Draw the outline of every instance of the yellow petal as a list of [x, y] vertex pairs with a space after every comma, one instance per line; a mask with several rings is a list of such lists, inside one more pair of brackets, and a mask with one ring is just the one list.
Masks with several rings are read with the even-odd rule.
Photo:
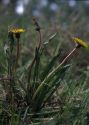
[[14, 28], [10, 30], [10, 32], [15, 33], [22, 33], [26, 31], [27, 30], [23, 29]]
[[80, 38], [74, 37], [73, 40], [75, 42], [81, 46], [87, 48], [88, 48], [88, 45], [82, 40]]

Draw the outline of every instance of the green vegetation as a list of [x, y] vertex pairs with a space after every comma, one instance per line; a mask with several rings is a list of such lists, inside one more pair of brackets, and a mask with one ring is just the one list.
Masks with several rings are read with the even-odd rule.
[[[60, 11], [52, 13], [49, 8], [51, 3], [51, 0], [47, 7], [43, 8], [43, 15], [39, 19], [35, 18], [29, 17], [29, 10], [24, 15], [20, 16], [14, 15], [13, 10], [16, 4], [14, 0], [13, 7], [10, 2], [8, 6], [6, 7], [9, 13], [6, 13], [5, 9], [0, 4], [0, 10], [5, 11], [6, 15], [1, 18], [0, 33], [0, 95], [0, 125], [89, 125], [89, 48], [88, 44], [89, 38], [89, 32], [88, 28], [89, 26], [88, 22], [89, 18], [88, 13], [88, 9], [85, 5], [83, 1], [81, 2], [77, 1], [77, 5], [73, 8], [69, 8], [67, 2], [62, 3], [57, 0], [54, 1], [60, 6]], [[31, 14], [32, 9], [37, 2], [36, 0], [31, 1], [31, 8], [29, 8]], [[11, 6], [13, 8], [8, 8]], [[18, 24], [18, 26], [15, 25]]]
[[[21, 45], [20, 40], [23, 33], [23, 36], [29, 32], [29, 29], [26, 29], [10, 28], [8, 32], [6, 33], [8, 34], [7, 41], [5, 44], [4, 49], [5, 52], [4, 57], [4, 66], [2, 62], [1, 65], [1, 76], [0, 81], [1, 85], [0, 90], [1, 90], [0, 111], [0, 124], [3, 125], [31, 125], [29, 124], [36, 125], [46, 125], [44, 124], [51, 125], [58, 125], [56, 124], [64, 125], [62, 124], [71, 125], [86, 125], [88, 124], [89, 114], [88, 110], [89, 106], [89, 90], [88, 85], [89, 73], [88, 69], [78, 75], [80, 76], [78, 78], [76, 73], [76, 79], [73, 78], [74, 74], [73, 73], [72, 74], [74, 65], [73, 64], [68, 62], [69, 59], [72, 59], [72, 55], [75, 55], [75, 52], [80, 51], [84, 48], [86, 52], [86, 47], [88, 47], [86, 43], [80, 39], [74, 38], [76, 39], [74, 39], [77, 44], [73, 49], [74, 50], [70, 51], [61, 61], [61, 49], [60, 44], [58, 44], [52, 57], [50, 54], [50, 59], [48, 60], [49, 57], [46, 57], [45, 53], [49, 53], [47, 49], [47, 45], [48, 47], [50, 43], [58, 35], [55, 33], [51, 36], [44, 42], [43, 43], [42, 36], [42, 32], [40, 26], [35, 18], [33, 18], [33, 23], [35, 28], [34, 32], [36, 32], [38, 37], [38, 40], [34, 49], [35, 52], [33, 57], [30, 61], [28, 55], [26, 60], [24, 60], [23, 56], [23, 52], [21, 55]], [[51, 52], [54, 51], [53, 49]], [[26, 42], [24, 45], [25, 46]]]

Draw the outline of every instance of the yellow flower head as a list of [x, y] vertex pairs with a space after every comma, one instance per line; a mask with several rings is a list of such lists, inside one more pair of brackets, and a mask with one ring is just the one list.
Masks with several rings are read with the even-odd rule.
[[88, 45], [82, 40], [80, 38], [74, 37], [73, 40], [74, 42], [78, 44], [78, 45], [83, 47], [88, 48]]
[[22, 33], [26, 31], [25, 29], [19, 28], [13, 28], [8, 31], [11, 32], [15, 34]]

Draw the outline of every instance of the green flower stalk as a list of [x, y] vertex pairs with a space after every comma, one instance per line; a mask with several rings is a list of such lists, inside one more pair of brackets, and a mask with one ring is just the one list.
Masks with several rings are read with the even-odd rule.
[[14, 61], [13, 60], [13, 56], [14, 42], [14, 38], [13, 33], [9, 32], [8, 35], [8, 39], [9, 49], [7, 54], [8, 58], [8, 74], [11, 78], [13, 75], [13, 67], [14, 69], [13, 64]]

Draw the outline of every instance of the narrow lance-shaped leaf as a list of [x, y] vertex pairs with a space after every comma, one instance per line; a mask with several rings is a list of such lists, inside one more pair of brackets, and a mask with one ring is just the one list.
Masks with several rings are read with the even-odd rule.
[[53, 57], [51, 61], [50, 61], [48, 65], [47, 63], [47, 65], [42, 73], [41, 77], [41, 81], [43, 81], [48, 74], [55, 64], [59, 57], [60, 53], [57, 54], [57, 55]]
[[[43, 86], [38, 94], [37, 93], [35, 100], [34, 98], [35, 108], [34, 106], [35, 110], [39, 110], [41, 108], [42, 104], [44, 101], [45, 100], [46, 101], [49, 97], [53, 96], [52, 95], [56, 90], [57, 88], [60, 84], [60, 82], [56, 83], [58, 82], [56, 81], [60, 79], [61, 81], [63, 79], [65, 75], [65, 71], [68, 69], [69, 65], [65, 66], [61, 68], [55, 73], [54, 77], [57, 77], [55, 78], [49, 79], [52, 81], [49, 81], [43, 85]], [[55, 87], [56, 89], [54, 89]]]

